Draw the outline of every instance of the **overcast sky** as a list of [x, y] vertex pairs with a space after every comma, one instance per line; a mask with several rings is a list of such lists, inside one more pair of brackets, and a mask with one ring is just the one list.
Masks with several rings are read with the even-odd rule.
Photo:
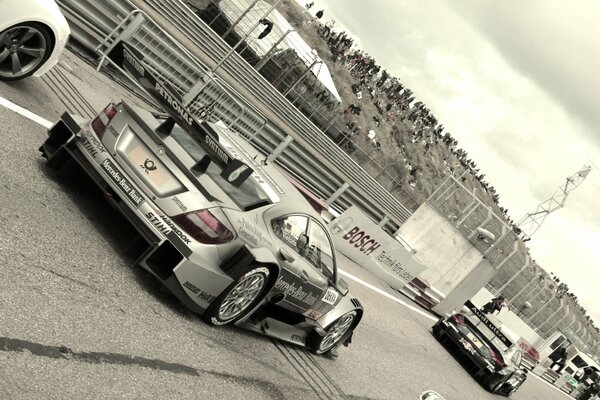
[[468, 1], [398, 0], [316, 0], [311, 12], [324, 8], [323, 22], [333, 18], [359, 38], [360, 46], [415, 93], [416, 98], [423, 101], [486, 175], [485, 179], [497, 189], [501, 202], [515, 221], [553, 195], [566, 178], [574, 174], [585, 164], [594, 167], [587, 178], [568, 198], [566, 207], [550, 215], [528, 244], [533, 258], [546, 270], [554, 273], [567, 283], [596, 322], [600, 323], [600, 203], [600, 169], [600, 116], [600, 2], [589, 0]]

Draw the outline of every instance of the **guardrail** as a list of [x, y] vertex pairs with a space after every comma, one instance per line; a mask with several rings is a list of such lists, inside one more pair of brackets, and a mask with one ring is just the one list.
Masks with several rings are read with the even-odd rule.
[[109, 51], [115, 40], [123, 40], [132, 45], [148, 59], [153, 60], [151, 67], [158, 74], [171, 83], [183, 98], [189, 100], [191, 109], [200, 113], [210, 106], [214, 108], [214, 116], [221, 119], [247, 138], [264, 154], [271, 154], [277, 163], [316, 194], [327, 200], [340, 213], [354, 203], [389, 232], [393, 234], [412, 213], [320, 130], [254, 69], [240, 57], [184, 4], [177, 0], [144, 0], [145, 6], [167, 19], [178, 32], [197, 46], [214, 63], [221, 63], [224, 71], [235, 77], [257, 96], [255, 100], [278, 116], [296, 136], [293, 141], [282, 129], [266, 119], [254, 106], [224, 81], [212, 74], [206, 64], [163, 29], [151, 18], [137, 10], [134, 4], [126, 0], [107, 0], [100, 3], [81, 0], [57, 0], [71, 25], [74, 38], [89, 49], [102, 55]]

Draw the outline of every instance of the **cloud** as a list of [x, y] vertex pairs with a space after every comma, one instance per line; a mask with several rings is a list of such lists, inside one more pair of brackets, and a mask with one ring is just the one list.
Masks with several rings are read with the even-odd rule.
[[524, 2], [512, 1], [498, 2], [464, 1], [451, 3], [457, 12], [488, 39], [519, 72], [533, 80], [563, 106], [572, 118], [579, 120], [589, 128], [582, 132], [600, 146], [600, 138], [594, 133], [600, 124], [600, 114], [597, 110], [600, 102], [600, 48], [597, 44], [600, 40], [600, 26], [597, 22], [597, 16], [600, 12], [600, 3], [587, 0], [572, 2], [553, 0], [535, 0]]

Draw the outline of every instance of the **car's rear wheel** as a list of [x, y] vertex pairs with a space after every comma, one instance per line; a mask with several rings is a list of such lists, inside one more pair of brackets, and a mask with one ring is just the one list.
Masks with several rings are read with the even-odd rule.
[[245, 317], [264, 296], [268, 283], [270, 272], [268, 268], [260, 266], [255, 266], [230, 284], [211, 304], [205, 312], [203, 316], [204, 320], [213, 325], [223, 325], [237, 321]]
[[4, 80], [8, 81], [21, 79], [30, 76], [38, 70], [49, 57], [53, 48], [52, 37], [51, 33], [47, 27], [39, 23], [31, 22], [25, 22], [13, 26], [6, 29], [0, 33], [0, 80]]
[[317, 336], [315, 333], [311, 338], [309, 346], [312, 351], [317, 354], [323, 354], [333, 349], [338, 347], [347, 336], [354, 324], [357, 315], [356, 311], [350, 311], [339, 318], [328, 327], [324, 336]]

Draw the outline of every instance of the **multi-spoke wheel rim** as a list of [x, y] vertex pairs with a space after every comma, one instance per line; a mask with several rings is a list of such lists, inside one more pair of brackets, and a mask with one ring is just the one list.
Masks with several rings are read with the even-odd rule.
[[339, 319], [331, 326], [326, 334], [323, 338], [319, 346], [319, 352], [322, 353], [327, 351], [336, 345], [344, 336], [350, 328], [354, 320], [355, 316], [355, 312], [351, 312], [346, 314]]
[[219, 309], [218, 316], [223, 322], [234, 318], [240, 315], [260, 294], [266, 282], [266, 279], [264, 274], [257, 272], [245, 277], [234, 287], [224, 299]]
[[17, 78], [25, 75], [34, 70], [41, 64], [44, 59], [48, 45], [44, 34], [39, 30], [34, 27], [23, 25], [19, 25], [10, 28], [0, 34], [0, 76], [11, 78]]

